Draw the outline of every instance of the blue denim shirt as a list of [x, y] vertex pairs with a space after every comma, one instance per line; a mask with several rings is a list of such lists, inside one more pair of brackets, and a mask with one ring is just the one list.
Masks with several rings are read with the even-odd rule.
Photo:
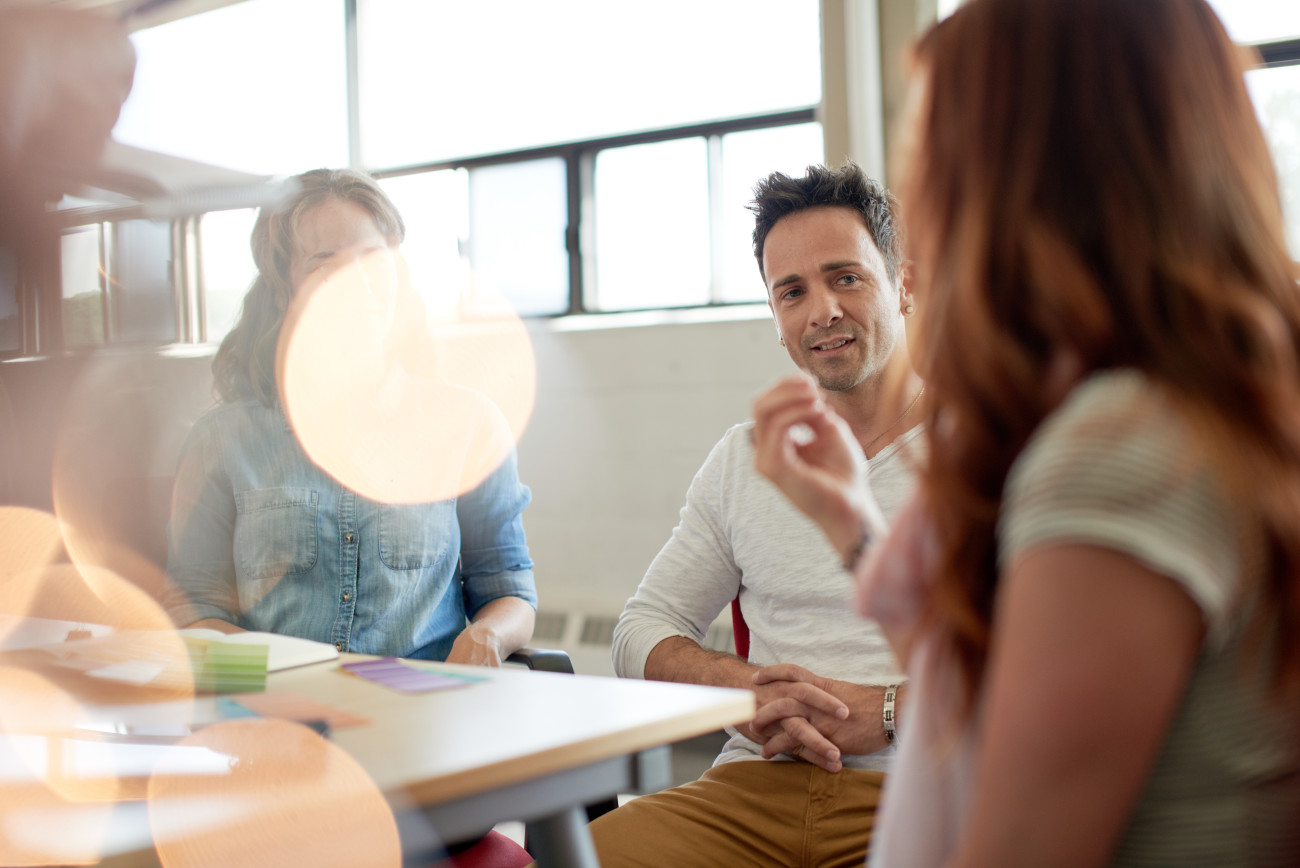
[[181, 624], [209, 617], [227, 620], [243, 628], [287, 634], [332, 643], [345, 651], [443, 660], [468, 618], [493, 599], [513, 595], [536, 606], [537, 598], [520, 514], [530, 501], [530, 490], [519, 482], [514, 452], [475, 489], [457, 498], [433, 503], [391, 505], [368, 500], [338, 483], [305, 455], [282, 412], [249, 400], [218, 405], [197, 421], [185, 444], [176, 478], [168, 534], [168, 574], [174, 586], [164, 602], [169, 614]]

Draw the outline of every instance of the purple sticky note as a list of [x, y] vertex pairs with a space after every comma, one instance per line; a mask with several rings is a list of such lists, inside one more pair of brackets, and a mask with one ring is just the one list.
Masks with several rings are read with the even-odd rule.
[[385, 657], [379, 659], [342, 664], [342, 668], [354, 674], [404, 693], [417, 693], [462, 686], [471, 683], [471, 679], [458, 678], [412, 667], [392, 657]]

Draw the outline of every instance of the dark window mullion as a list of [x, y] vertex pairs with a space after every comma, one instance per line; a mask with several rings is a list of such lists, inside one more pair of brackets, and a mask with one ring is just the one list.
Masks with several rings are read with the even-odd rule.
[[710, 258], [708, 305], [720, 305], [725, 258], [722, 254], [723, 234], [723, 175], [721, 143], [725, 134], [796, 125], [816, 121], [815, 109], [808, 108], [763, 115], [728, 119], [514, 151], [460, 158], [452, 160], [376, 169], [370, 173], [381, 180], [450, 169], [472, 169], [556, 157], [565, 160], [567, 224], [563, 238], [569, 267], [568, 304], [563, 314], [591, 313], [588, 295], [599, 290], [596, 271], [598, 253], [595, 236], [594, 191], [595, 160], [602, 151], [637, 145], [703, 137], [707, 143], [708, 159]]
[[371, 174], [380, 179], [452, 168], [469, 168], [511, 162], [519, 162], [564, 155], [575, 149], [590, 153], [602, 150], [641, 144], [656, 143], [679, 139], [716, 135], [808, 123], [816, 121], [816, 108], [811, 107], [764, 115], [750, 116], [619, 135], [556, 145], [400, 166], [393, 166], [372, 170]]
[[565, 156], [566, 168], [567, 222], [565, 241], [569, 270], [569, 296], [566, 314], [582, 313], [584, 280], [583, 269], [583, 254], [581, 240], [581, 228], [583, 217], [583, 179], [582, 152], [577, 149], [570, 149]]
[[1259, 53], [1265, 67], [1272, 68], [1295, 65], [1300, 65], [1300, 37], [1281, 41], [1258, 44], [1253, 46]]

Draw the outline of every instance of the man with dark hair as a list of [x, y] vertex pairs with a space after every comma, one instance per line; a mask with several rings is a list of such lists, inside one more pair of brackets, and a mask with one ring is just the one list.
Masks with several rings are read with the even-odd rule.
[[755, 213], [755, 227], [753, 233], [753, 250], [763, 279], [767, 277], [763, 256], [767, 237], [778, 221], [791, 214], [816, 207], [850, 207], [860, 214], [881, 257], [891, 284], [898, 282], [904, 263], [901, 224], [897, 216], [897, 203], [893, 196], [878, 183], [871, 179], [854, 163], [849, 162], [836, 171], [821, 165], [809, 166], [804, 177], [792, 178], [779, 171], [760, 181], [755, 187], [755, 199], [749, 209]]
[[[748, 422], [731, 428], [713, 450], [691, 485], [678, 525], [623, 612], [614, 636], [613, 662], [620, 676], [746, 688], [756, 692], [756, 719], [735, 729], [714, 766], [695, 782], [635, 800], [593, 822], [592, 831], [603, 866], [862, 865], [884, 772], [895, 751], [893, 719], [901, 676], [880, 630], [852, 614], [850, 576], [818, 529], [755, 471]], [[816, 381], [823, 400], [848, 422], [867, 456], [873, 491], [887, 514], [905, 502], [914, 487], [911, 459], [903, 454], [920, 430], [908, 423], [924, 389], [909, 360], [903, 319], [914, 310], [904, 271], [893, 196], [850, 163], [837, 171], [814, 165], [801, 179], [773, 173], [756, 187], [754, 249], [782, 346], [797, 366]], [[737, 597], [750, 633], [748, 659], [704, 649], [700, 644], [710, 624]]]

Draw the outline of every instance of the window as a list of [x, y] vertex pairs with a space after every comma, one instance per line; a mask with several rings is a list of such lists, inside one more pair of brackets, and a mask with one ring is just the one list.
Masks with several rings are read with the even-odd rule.
[[586, 310], [616, 310], [764, 301], [767, 296], [752, 255], [753, 216], [748, 209], [756, 182], [775, 171], [801, 175], [809, 164], [820, 162], [823, 146], [820, 124], [804, 123], [604, 150], [597, 157], [594, 170], [596, 277], [583, 305]]
[[1268, 0], [1209, 0], [1232, 38], [1237, 42], [1255, 47], [1263, 60], [1261, 67], [1247, 73], [1247, 83], [1276, 165], [1284, 212], [1288, 245], [1294, 259], [1300, 260], [1300, 4], [1275, 2]]
[[101, 345], [105, 342], [106, 334], [104, 319], [104, 271], [102, 267], [102, 225], [91, 225], [65, 233], [62, 237], [62, 312], [64, 343], [66, 347], [75, 348]]
[[468, 171], [461, 169], [452, 169], [384, 179], [381, 183], [402, 215], [407, 230], [402, 252], [409, 267], [413, 284], [432, 312], [450, 315], [468, 292], [470, 283], [467, 258], [463, 255], [468, 235]]
[[113, 342], [170, 342], [176, 340], [176, 316], [171, 274], [171, 224], [141, 219], [74, 227], [62, 235], [61, 244], [63, 293], [62, 316], [65, 347], [82, 348]]
[[[749, 116], [814, 105], [821, 97], [818, 0], [661, 0], [652, 6], [634, 7], [602, 0], [502, 0], [492, 3], [430, 3], [425, 0], [358, 0], [359, 79], [361, 111], [362, 164], [372, 168], [407, 166], [694, 124], [716, 119]], [[779, 60], [772, 48], [779, 39]]]
[[447, 313], [474, 303], [494, 310], [502, 299], [521, 315], [563, 314], [569, 308], [569, 275], [565, 238], [567, 219], [565, 162], [558, 158], [487, 165], [481, 168], [434, 171], [388, 178], [380, 181], [402, 214], [408, 231], [402, 249], [414, 286], [434, 313]]
[[1300, 260], [1300, 65], [1259, 69], [1247, 73], [1247, 83], [1262, 123], [1276, 165], [1286, 225], [1288, 246], [1294, 259]]
[[568, 257], [566, 248], [567, 208], [566, 162], [558, 157], [539, 160], [499, 164], [472, 169], [468, 174], [469, 235], [467, 249], [474, 294], [488, 300], [504, 297], [520, 315], [554, 314], [566, 312], [569, 305]]
[[250, 238], [257, 211], [250, 209], [205, 213], [199, 222], [200, 280], [199, 289], [203, 304], [203, 324], [205, 337], [209, 340], [219, 340], [235, 325], [242, 307], [242, 301], [256, 274], [250, 246]]
[[17, 257], [11, 249], [0, 246], [0, 353], [11, 353], [21, 349], [21, 320], [18, 302], [19, 296], [18, 290], [19, 282]]
[[594, 310], [622, 310], [640, 307], [668, 307], [708, 303], [710, 291], [707, 141], [701, 137], [608, 149], [597, 154], [595, 165], [594, 212], [595, 284], [587, 301]]
[[734, 133], [721, 137], [721, 174], [722, 178], [721, 233], [715, 255], [721, 270], [717, 276], [715, 302], [765, 301], [766, 293], [752, 251], [753, 215], [746, 207], [752, 198], [754, 184], [774, 171], [796, 176], [803, 174], [808, 165], [822, 162], [823, 140], [820, 124], [809, 123]]
[[[657, 5], [653, 14], [629, 19], [626, 8], [596, 0], [430, 5], [409, 0], [358, 0], [361, 161], [384, 180], [403, 212], [456, 209], [465, 195], [465, 222], [455, 230], [459, 253], [450, 258], [451, 217], [440, 219], [441, 272], [424, 285], [455, 285], [453, 261], [468, 272], [460, 292], [501, 295], [523, 316], [749, 302], [766, 297], [748, 251], [752, 221], [744, 208], [754, 182], [776, 168], [796, 172], [823, 159], [821, 130], [811, 109], [821, 98], [819, 17], [817, 0], [729, 0], [702, 4], [676, 0]], [[465, 179], [444, 206], [402, 191], [418, 185], [416, 177], [455, 169]], [[770, 42], [775, 28], [781, 33], [780, 74], [761, 74], [754, 47]], [[423, 254], [410, 231], [406, 249], [414, 273]], [[409, 93], [421, 93], [419, 111], [412, 111]]]
[[126, 220], [111, 225], [107, 235], [110, 240], [107, 300], [110, 317], [108, 338], [114, 342], [171, 342], [176, 340], [176, 315], [171, 270], [171, 225], [165, 222], [144, 220]]
[[937, 0], [936, 20], [943, 20], [953, 13], [961, 4], [963, 0]]
[[[114, 134], [121, 142], [255, 174], [286, 175], [321, 166], [361, 165], [380, 179], [408, 222], [404, 251], [414, 285], [433, 312], [509, 306], [525, 317], [752, 302], [766, 297], [749, 252], [752, 221], [745, 207], [755, 181], [776, 168], [795, 173], [822, 159], [822, 135], [813, 111], [821, 96], [819, 0], [667, 0], [639, 17], [603, 0], [437, 4], [414, 0], [247, 0], [132, 34], [139, 58], [135, 85]], [[255, 271], [247, 245], [256, 212], [245, 210], [201, 214], [167, 224], [100, 216], [92, 226], [70, 226], [63, 242], [65, 346], [84, 348], [117, 341], [219, 341], [234, 324]], [[756, 52], [780, 34], [779, 72]]]
[[1243, 44], [1257, 44], [1300, 37], [1300, 5], [1272, 0], [1209, 0], [1209, 5], [1213, 7], [1232, 39]]
[[138, 60], [134, 84], [114, 132], [115, 138], [132, 145], [257, 174], [291, 174], [315, 167], [348, 165], [347, 94], [348, 85], [342, 0], [250, 0], [132, 34]]

